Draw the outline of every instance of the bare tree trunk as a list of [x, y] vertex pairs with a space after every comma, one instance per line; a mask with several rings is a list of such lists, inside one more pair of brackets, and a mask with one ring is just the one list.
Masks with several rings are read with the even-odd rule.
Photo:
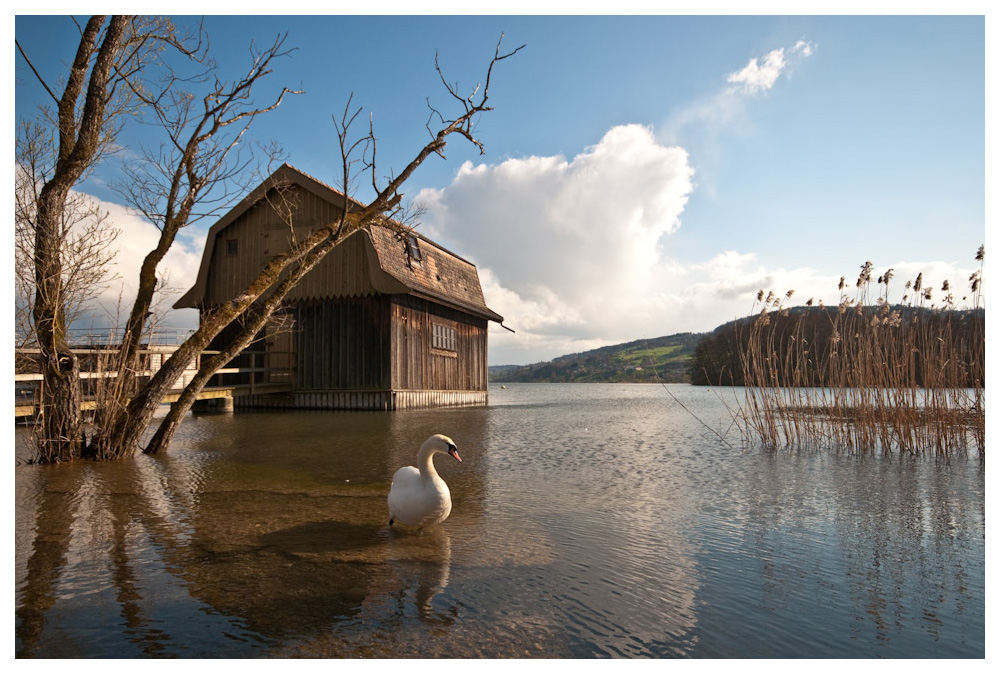
[[207, 347], [216, 333], [200, 329], [182, 344], [152, 378], [113, 418], [106, 420], [97, 430], [97, 434], [90, 444], [93, 459], [113, 459], [131, 455], [139, 444], [143, 433], [151, 420], [157, 407], [192, 360]]
[[[217, 322], [226, 321], [217, 328], [214, 324], [192, 338], [200, 346], [191, 354], [189, 349], [182, 349], [183, 356], [168, 361], [155, 378], [140, 390], [135, 376], [139, 368], [139, 345], [149, 319], [157, 284], [157, 267], [172, 246], [178, 232], [189, 223], [195, 206], [213, 189], [227, 191], [227, 184], [244, 164], [230, 162], [230, 156], [237, 153], [241, 138], [256, 116], [272, 111], [280, 105], [286, 93], [301, 93], [284, 88], [270, 105], [257, 108], [248, 102], [256, 81], [270, 73], [271, 60], [289, 53], [282, 51], [284, 37], [278, 37], [271, 47], [255, 54], [250, 72], [229, 84], [216, 79], [212, 90], [203, 97], [199, 111], [183, 103], [171, 108], [162, 106], [158, 101], [149, 101], [177, 152], [168, 161], [159, 154], [150, 159], [153, 169], [135, 169], [127, 171], [132, 180], [124, 191], [133, 205], [159, 226], [161, 232], [156, 247], [145, 256], [141, 267], [138, 287], [118, 355], [118, 378], [120, 382], [116, 396], [99, 416], [93, 451], [99, 458], [116, 458], [131, 455], [158, 404], [190, 360], [214, 338], [222, 328], [242, 312], [222, 311]], [[235, 130], [228, 136], [224, 133], [230, 128]], [[272, 279], [258, 293], [273, 283]]]
[[144, 453], [151, 454], [166, 449], [187, 412], [191, 409], [198, 396], [216, 371], [227, 364], [252, 342], [254, 338], [264, 326], [273, 312], [273, 306], [270, 310], [264, 309], [241, 330], [239, 336], [230, 342], [224, 350], [204, 361], [198, 371], [185, 388], [178, 400], [171, 404], [169, 412], [161, 421], [156, 431], [144, 449]]
[[58, 102], [59, 136], [59, 156], [52, 176], [41, 189], [38, 204], [34, 256], [36, 293], [33, 310], [33, 318], [40, 351], [43, 381], [40, 411], [42, 418], [38, 441], [37, 461], [56, 462], [76, 458], [81, 451], [82, 435], [79, 364], [68, 343], [61, 252], [61, 227], [69, 191], [95, 159], [101, 145], [107, 94], [105, 89], [112, 71], [113, 60], [121, 46], [129, 17], [112, 17], [90, 74], [83, 111], [78, 120], [76, 107], [87, 77], [88, 67], [104, 21], [103, 15], [90, 18], [85, 29], [62, 97]]
[[139, 367], [139, 346], [149, 319], [157, 284], [156, 270], [172, 244], [176, 234], [176, 230], [165, 230], [161, 235], [158, 246], [146, 256], [140, 270], [137, 294], [126, 325], [120, 350], [120, 366], [119, 377], [123, 377], [130, 383], [124, 387], [123, 395], [128, 398], [135, 394], [135, 374]]
[[36, 335], [41, 352], [40, 365], [43, 378], [40, 405], [41, 423], [37, 443], [37, 460], [48, 463], [69, 460], [80, 454], [80, 395], [78, 362], [68, 343], [62, 297], [62, 270], [58, 232], [58, 220], [54, 212], [60, 202], [60, 196], [53, 187], [44, 193], [39, 205], [39, 213], [35, 244], [35, 283], [36, 291], [33, 312]]
[[156, 268], [173, 242], [174, 234], [164, 231], [156, 248], [146, 256], [141, 267], [137, 295], [124, 330], [121, 344], [113, 359], [117, 375], [114, 392], [98, 411], [94, 421], [97, 431], [88, 452], [94, 458], [118, 458], [121, 454], [121, 449], [108, 442], [107, 428], [118, 429], [123, 423], [123, 415], [128, 414], [128, 404], [138, 391], [137, 374], [140, 368], [140, 343], [149, 318], [157, 283]]

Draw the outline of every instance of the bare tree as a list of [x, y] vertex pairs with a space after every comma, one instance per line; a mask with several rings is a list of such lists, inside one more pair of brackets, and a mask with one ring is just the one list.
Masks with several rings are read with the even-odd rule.
[[[78, 371], [73, 354], [64, 342], [42, 352], [55, 354], [55, 372], [78, 384], [73, 395], [43, 401], [44, 417], [59, 417], [64, 424], [46, 426], [42, 436], [47, 446], [37, 453], [40, 461], [58, 461], [82, 456], [105, 459], [129, 456], [137, 449], [155, 411], [186, 367], [202, 351], [230, 324], [239, 322], [218, 358], [208, 359], [146, 449], [157, 452], [168, 444], [181, 418], [212, 374], [251, 342], [277, 310], [287, 293], [336, 246], [361, 227], [380, 226], [405, 229], [395, 217], [402, 199], [400, 188], [431, 153], [443, 156], [448, 137], [456, 132], [484, 151], [473, 131], [475, 119], [489, 108], [489, 86], [494, 66], [522, 48], [501, 55], [502, 36], [487, 70], [485, 82], [463, 98], [452, 85], [444, 84], [452, 97], [461, 103], [460, 113], [450, 120], [433, 108], [427, 126], [432, 136], [400, 174], [381, 187], [376, 175], [374, 134], [371, 129], [354, 142], [349, 140], [349, 129], [359, 111], [351, 112], [350, 101], [341, 120], [335, 120], [341, 147], [345, 196], [350, 190], [353, 166], [369, 172], [377, 195], [367, 206], [347, 202], [342, 218], [315, 230], [283, 254], [271, 259], [239, 296], [202, 317], [201, 325], [148, 382], [140, 386], [135, 377], [140, 339], [147, 326], [157, 286], [157, 268], [181, 228], [229, 203], [229, 194], [242, 193], [239, 177], [248, 175], [246, 159], [236, 151], [240, 141], [255, 117], [275, 109], [290, 90], [284, 88], [268, 105], [256, 106], [251, 95], [254, 85], [269, 72], [272, 60], [286, 54], [281, 36], [267, 50], [253, 50], [248, 74], [229, 83], [210, 75], [199, 82], [208, 84], [208, 93], [198, 99], [174, 86], [181, 79], [170, 76], [158, 95], [150, 95], [142, 86], [140, 61], [127, 68], [110, 68], [102, 63], [127, 50], [129, 18], [113, 17], [100, 51], [95, 46], [105, 20], [99, 16], [88, 22], [73, 73], [85, 72], [93, 52], [105, 57], [93, 59], [88, 84], [102, 91], [124, 84], [130, 101], [140, 101], [152, 110], [168, 138], [156, 153], [146, 152], [146, 162], [131, 167], [125, 192], [130, 204], [160, 228], [160, 241], [143, 261], [138, 290], [118, 356], [117, 390], [95, 421], [96, 430], [89, 443], [83, 440], [79, 425]], [[107, 108], [91, 107], [89, 95], [84, 111], [95, 118], [86, 128], [99, 123]], [[71, 75], [65, 96], [75, 101], [80, 92]], [[40, 333], [39, 321], [54, 322], [36, 310], [35, 329]], [[112, 127], [103, 134], [113, 136], [117, 117], [103, 120]], [[54, 315], [62, 310], [56, 301], [45, 303]], [[36, 278], [50, 278], [51, 269], [36, 270]], [[70, 186], [83, 171], [62, 178]], [[91, 163], [101, 155], [96, 149], [85, 157]], [[161, 38], [174, 46], [181, 43], [169, 36]], [[192, 58], [198, 51], [180, 49]], [[47, 203], [43, 186], [39, 203]]]
[[[100, 209], [84, 194], [70, 191], [59, 227], [59, 248], [61, 256], [62, 290], [66, 324], [70, 326], [117, 276], [111, 267], [116, 251], [114, 244], [120, 233], [107, 212]], [[15, 235], [15, 337], [17, 347], [37, 345], [32, 318], [35, 296], [34, 249], [37, 227], [36, 208], [45, 175], [51, 175], [56, 159], [53, 138], [46, 128], [34, 122], [25, 122], [18, 126], [15, 150], [15, 190], [14, 195]]]
[[121, 190], [130, 204], [158, 227], [160, 234], [156, 247], [146, 255], [140, 270], [137, 294], [126, 324], [116, 363], [117, 374], [115, 395], [103, 405], [95, 421], [96, 432], [83, 454], [95, 458], [115, 458], [132, 453], [134, 447], [122, 443], [124, 429], [142, 421], [134, 421], [128, 405], [138, 391], [139, 351], [140, 342], [152, 314], [150, 310], [157, 290], [157, 267], [171, 247], [180, 229], [230, 204], [234, 196], [243, 192], [253, 172], [247, 170], [251, 158], [240, 153], [241, 141], [253, 121], [259, 116], [277, 108], [288, 93], [300, 93], [283, 87], [270, 104], [259, 106], [254, 102], [253, 87], [270, 72], [273, 60], [289, 54], [284, 48], [285, 37], [278, 37], [269, 48], [260, 51], [251, 45], [251, 65], [246, 74], [229, 82], [212, 75], [207, 93], [198, 100], [188, 91], [175, 87], [169, 88], [169, 96], [146, 100], [169, 139], [154, 153], [146, 150], [146, 161], [129, 164]]
[[[126, 16], [111, 17], [94, 16], [81, 29], [81, 38], [62, 93], [57, 96], [36, 70], [36, 74], [55, 105], [55, 114], [42, 116], [57, 132], [56, 158], [49, 173], [40, 177], [41, 186], [35, 194], [32, 257], [35, 289], [32, 310], [34, 334], [41, 352], [42, 388], [42, 416], [37, 454], [39, 460], [50, 462], [71, 459], [79, 455], [81, 438], [79, 363], [68, 342], [63, 244], [67, 207], [72, 187], [112, 149], [124, 118], [137, 102], [130, 79], [136, 77], [156, 55], [159, 39], [172, 40], [172, 27], [162, 22]], [[18, 42], [17, 47], [32, 65]]]
[[[229, 83], [217, 77], [202, 32], [182, 37], [169, 19], [126, 16], [94, 16], [81, 29], [81, 38], [62, 93], [57, 97], [18, 42], [17, 47], [56, 106], [54, 114], [43, 108], [36, 125], [57, 137], [51, 171], [32, 177], [38, 187], [22, 211], [32, 214], [34, 240], [25, 246], [33, 273], [32, 329], [41, 353], [42, 375], [41, 422], [36, 428], [36, 460], [48, 463], [95, 455], [84, 439], [80, 414], [79, 364], [69, 342], [65, 260], [72, 254], [72, 238], [64, 236], [67, 214], [73, 212], [73, 186], [115, 149], [120, 129], [133, 112], [145, 111], [168, 136], [152, 163], [131, 162], [127, 192], [132, 206], [160, 228], [159, 242], [143, 261], [138, 286], [115, 363], [120, 375], [96, 422], [98, 438], [106, 437], [105, 429], [116, 427], [130, 397], [135, 393], [138, 346], [149, 321], [157, 287], [157, 268], [181, 228], [203, 215], [195, 207], [214, 201], [221, 205], [241, 186], [231, 179], [246, 172], [248, 159], [233, 150], [255, 117], [277, 107], [286, 90], [270, 106], [254, 107], [251, 92], [254, 84], [268, 73], [271, 60], [285, 54], [280, 37], [270, 49], [253, 52], [249, 73]], [[183, 67], [194, 65], [202, 70], [194, 76], [178, 76], [170, 59], [171, 55], [179, 55]], [[202, 85], [208, 92], [199, 100], [181, 86]]]

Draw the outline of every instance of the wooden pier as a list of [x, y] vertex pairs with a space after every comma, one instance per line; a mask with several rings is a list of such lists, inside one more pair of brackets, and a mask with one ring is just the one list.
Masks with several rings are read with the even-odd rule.
[[[196, 407], [206, 411], [232, 411], [236, 399], [288, 393], [292, 391], [292, 368], [287, 365], [294, 360], [284, 357], [282, 367], [268, 367], [276, 354], [245, 352], [249, 360], [248, 366], [220, 368], [198, 396]], [[15, 418], [30, 418], [37, 415], [43, 377], [32, 364], [40, 353], [39, 349], [16, 349], [15, 397], [14, 404]], [[114, 349], [96, 347], [73, 349], [81, 359], [81, 380], [89, 382], [118, 376], [116, 372], [104, 370], [101, 363], [110, 359]], [[155, 374], [166, 360], [176, 351], [177, 346], [148, 346], [140, 351], [140, 360], [145, 368], [137, 374], [142, 379], [147, 379]], [[162, 402], [167, 404], [175, 402], [198, 370], [202, 358], [216, 355], [218, 351], [203, 351], [190, 362]], [[84, 411], [96, 410], [98, 404], [94, 396], [85, 393], [81, 406]]]

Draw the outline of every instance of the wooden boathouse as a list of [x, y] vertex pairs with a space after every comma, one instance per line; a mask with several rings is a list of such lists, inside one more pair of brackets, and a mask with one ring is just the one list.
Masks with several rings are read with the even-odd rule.
[[[237, 374], [225, 376], [281, 378], [258, 383], [290, 383], [287, 393], [246, 395], [236, 399], [236, 407], [268, 407], [391, 410], [420, 407], [483, 405], [488, 402], [487, 357], [487, 323], [504, 319], [486, 306], [476, 266], [414, 231], [404, 235], [384, 227], [373, 226], [353, 232], [289, 293], [283, 311], [233, 364], [252, 356], [265, 358], [264, 374]], [[288, 250], [292, 239], [301, 240], [315, 228], [337, 220], [345, 208], [356, 209], [360, 204], [286, 163], [209, 229], [196, 284], [174, 304], [174, 308], [198, 308], [202, 315], [237, 296], [271, 258]]]

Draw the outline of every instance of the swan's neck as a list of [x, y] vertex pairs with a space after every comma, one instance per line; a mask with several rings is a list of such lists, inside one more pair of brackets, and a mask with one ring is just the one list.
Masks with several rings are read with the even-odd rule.
[[433, 463], [433, 457], [436, 452], [428, 448], [424, 448], [418, 453], [417, 462], [417, 466], [423, 479], [432, 479], [438, 476]]

